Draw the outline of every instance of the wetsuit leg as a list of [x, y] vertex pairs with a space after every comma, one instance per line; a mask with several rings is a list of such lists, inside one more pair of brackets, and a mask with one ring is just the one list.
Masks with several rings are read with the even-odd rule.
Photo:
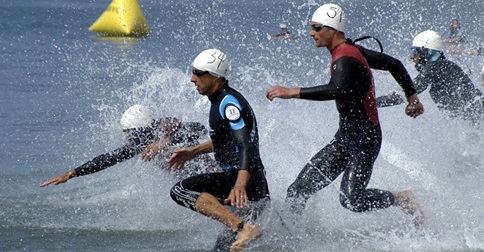
[[348, 161], [348, 156], [345, 148], [340, 141], [335, 139], [321, 150], [307, 163], [294, 182], [288, 188], [286, 199], [286, 204], [288, 204], [292, 213], [301, 214], [305, 207], [306, 201], [314, 194], [323, 188], [327, 186], [339, 176], [344, 170]]
[[394, 198], [391, 192], [377, 189], [366, 189], [372, 173], [373, 165], [379, 153], [381, 145], [381, 135], [375, 135], [377, 136], [361, 138], [358, 142], [361, 143], [357, 146], [350, 147], [350, 159], [342, 179], [341, 186], [340, 203], [346, 208], [355, 212], [360, 212], [386, 208], [394, 204]]
[[223, 204], [223, 200], [228, 196], [235, 182], [236, 176], [225, 172], [219, 173], [212, 173], [193, 176], [176, 183], [172, 188], [170, 194], [173, 200], [180, 205], [195, 210], [194, 206], [196, 201], [202, 192], [206, 192], [209, 193], [215, 197]]
[[[227, 198], [237, 178], [238, 171], [234, 169], [229, 172], [203, 174], [190, 177], [175, 184], [171, 190], [170, 194], [173, 200], [180, 205], [196, 211], [194, 206], [196, 201], [202, 192], [209, 193], [218, 199], [221, 204], [224, 204], [224, 199]], [[234, 207], [228, 206], [232, 212], [239, 216], [245, 221], [251, 223], [255, 223], [262, 211], [270, 204], [270, 199], [268, 195], [267, 185], [264, 180], [257, 180], [257, 174], [254, 174], [248, 185], [247, 193], [250, 201], [248, 208], [239, 209]], [[214, 247], [214, 251], [229, 251], [230, 246], [235, 240], [236, 234], [227, 228], [220, 234]], [[251, 184], [258, 183], [255, 185]]]

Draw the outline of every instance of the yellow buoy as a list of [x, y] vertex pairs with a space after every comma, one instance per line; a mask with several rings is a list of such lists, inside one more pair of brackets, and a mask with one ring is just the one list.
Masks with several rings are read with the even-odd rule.
[[139, 5], [136, 0], [113, 0], [111, 3], [101, 16], [89, 27], [89, 31], [97, 32], [109, 36], [126, 36], [139, 37], [146, 36], [150, 31], [147, 22]]

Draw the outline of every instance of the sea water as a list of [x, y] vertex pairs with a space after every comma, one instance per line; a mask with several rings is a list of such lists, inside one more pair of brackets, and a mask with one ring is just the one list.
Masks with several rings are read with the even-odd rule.
[[[415, 119], [405, 116], [404, 105], [379, 109], [383, 133], [383, 144], [369, 186], [393, 191], [411, 189], [425, 210], [426, 223], [420, 231], [411, 226], [411, 218], [397, 208], [365, 213], [351, 213], [339, 204], [339, 179], [311, 198], [304, 213], [292, 227], [283, 226], [279, 218], [287, 188], [310, 157], [331, 140], [337, 128], [337, 113], [333, 101], [317, 102], [298, 100], [267, 100], [264, 93], [270, 85], [312, 86], [326, 83], [329, 79], [330, 56], [326, 49], [316, 48], [308, 34], [311, 15], [322, 1], [168, 1], [138, 0], [152, 32], [146, 39], [102, 39], [86, 30], [110, 4], [109, 0], [97, 1], [88, 0], [20, 1], [0, 1], [0, 192], [0, 251], [210, 251], [222, 224], [173, 203], [168, 192], [178, 178], [163, 168], [163, 159], [147, 164], [135, 158], [93, 175], [75, 178], [62, 185], [39, 188], [41, 182], [72, 169], [98, 155], [117, 148], [124, 142], [119, 119], [124, 110], [136, 102], [151, 106], [156, 116], [175, 116], [187, 121], [207, 123], [209, 102], [197, 93], [190, 79], [190, 63], [199, 52], [208, 48], [219, 48], [227, 53], [231, 61], [230, 84], [244, 94], [252, 105], [259, 123], [261, 154], [266, 168], [273, 204], [260, 223], [265, 227], [265, 236], [250, 245], [250, 251], [484, 251], [484, 192], [482, 184], [484, 161], [484, 130], [457, 119], [450, 119], [438, 111], [426, 91], [419, 96], [426, 108], [425, 114]], [[483, 1], [392, 1], [338, 1], [347, 13], [346, 36], [353, 38], [371, 34], [381, 40], [385, 51], [401, 60], [413, 77], [417, 74], [408, 56], [413, 36], [426, 29], [434, 29], [446, 37], [451, 18], [459, 18], [468, 37], [467, 47], [482, 46], [484, 36]], [[477, 85], [484, 57], [448, 56], [459, 64]], [[376, 93], [382, 95], [401, 90], [389, 73], [375, 71]], [[267, 41], [267, 34], [277, 34], [281, 21], [299, 38], [292, 41]], [[361, 43], [378, 51], [377, 43], [370, 40]]]

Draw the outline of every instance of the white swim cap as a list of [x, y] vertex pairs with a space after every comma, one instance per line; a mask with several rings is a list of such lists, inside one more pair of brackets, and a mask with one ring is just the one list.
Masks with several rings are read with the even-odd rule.
[[439, 51], [443, 51], [443, 45], [441, 37], [438, 33], [432, 30], [426, 30], [426, 31], [420, 33], [420, 34], [416, 35], [411, 46], [416, 47], [431, 49]]
[[285, 23], [281, 23], [280, 26], [281, 29], [287, 28], [287, 25]]
[[136, 104], [127, 109], [122, 116], [120, 123], [124, 130], [125, 129], [129, 129], [149, 126], [152, 122], [152, 118], [150, 110], [145, 106], [144, 105]]
[[311, 21], [327, 26], [331, 27], [343, 33], [346, 21], [346, 17], [341, 7], [335, 4], [324, 4], [317, 9], [314, 13]]
[[484, 65], [481, 71], [481, 75], [484, 76]]
[[226, 78], [228, 72], [229, 66], [229, 62], [225, 53], [217, 49], [210, 49], [203, 51], [197, 56], [193, 62], [192, 66], [197, 69], [207, 71], [211, 74], [217, 77], [221, 77]]

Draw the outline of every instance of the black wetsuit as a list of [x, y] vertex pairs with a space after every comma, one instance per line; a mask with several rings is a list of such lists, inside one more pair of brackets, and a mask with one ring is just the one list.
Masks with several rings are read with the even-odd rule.
[[[477, 123], [484, 119], [484, 98], [481, 91], [474, 86], [471, 80], [458, 65], [447, 59], [442, 55], [438, 60], [431, 62], [421, 62], [416, 65], [417, 70], [419, 70], [419, 74], [415, 79], [415, 85], [418, 94], [424, 91], [430, 86], [429, 93], [432, 99], [436, 104], [438, 108], [450, 117], [457, 117]], [[402, 103], [386, 96], [378, 98], [378, 107], [397, 105]]]
[[181, 123], [177, 120], [173, 118], [165, 118], [155, 122], [149, 127], [129, 130], [131, 134], [128, 139], [128, 143], [123, 146], [112, 151], [98, 156], [80, 166], [75, 169], [77, 177], [101, 171], [118, 163], [132, 158], [143, 151], [147, 146], [153, 142], [160, 136], [165, 136], [170, 138], [170, 145], [182, 144], [187, 145], [194, 145], [198, 144], [198, 139], [202, 136], [207, 134], [207, 131], [203, 125], [197, 122], [193, 122]]
[[[216, 160], [225, 172], [202, 174], [185, 179], [174, 185], [171, 191], [171, 198], [180, 205], [195, 210], [194, 205], [201, 193], [206, 192], [217, 198], [222, 204], [229, 195], [237, 179], [239, 170], [247, 170], [250, 174], [250, 178], [246, 188], [248, 198], [251, 202], [242, 217], [246, 221], [253, 222], [264, 208], [269, 199], [269, 194], [264, 167], [260, 158], [256, 118], [251, 107], [244, 97], [226, 83], [222, 87], [209, 97], [211, 104], [209, 120], [210, 133]], [[215, 250], [225, 252], [234, 240], [235, 234], [228, 229], [218, 238]]]
[[370, 67], [378, 69], [391, 71], [392, 74], [409, 96], [415, 93], [411, 79], [399, 61], [387, 55], [368, 50], [350, 43], [341, 43], [332, 50], [331, 78], [329, 84], [310, 88], [301, 88], [300, 98], [310, 100], [335, 100], [337, 109], [339, 113], [339, 128], [333, 140], [313, 157], [300, 173], [294, 183], [289, 186], [286, 201], [290, 206], [292, 212], [300, 214], [304, 208], [307, 200], [315, 193], [328, 185], [343, 173], [341, 188], [340, 201], [343, 206], [353, 211], [358, 212], [385, 208], [394, 204], [394, 197], [390, 192], [377, 189], [367, 189], [374, 163], [380, 151], [382, 138], [375, 98], [373, 79]]
[[466, 120], [478, 121], [484, 119], [484, 98], [481, 91], [475, 87], [471, 80], [458, 65], [447, 59], [443, 56], [434, 62], [427, 62], [415, 80], [416, 87], [419, 94], [430, 86], [429, 93], [432, 99], [440, 110], [445, 111], [450, 116], [458, 116]]

